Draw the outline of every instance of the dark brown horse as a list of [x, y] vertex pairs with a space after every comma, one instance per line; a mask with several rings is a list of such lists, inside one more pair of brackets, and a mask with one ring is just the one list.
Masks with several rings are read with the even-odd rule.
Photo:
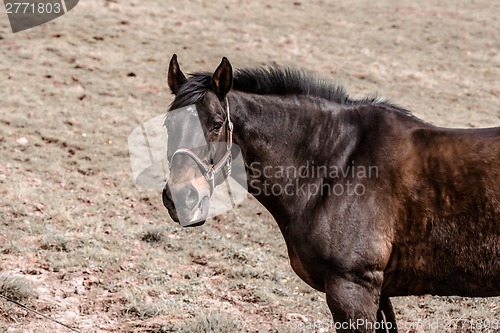
[[[181, 72], [175, 54], [170, 63], [168, 82], [175, 97], [170, 110], [194, 104], [203, 120], [204, 134], [208, 140], [225, 142], [232, 133], [234, 142], [240, 147], [246, 166], [249, 191], [268, 209], [278, 223], [287, 245], [291, 267], [310, 286], [325, 293], [338, 332], [397, 332], [397, 326], [389, 297], [421, 294], [485, 297], [500, 295], [500, 127], [480, 129], [452, 129], [436, 127], [419, 119], [403, 108], [377, 98], [353, 100], [339, 87], [290, 69], [262, 68], [234, 71], [225, 57], [214, 73], [196, 73], [187, 78]], [[190, 185], [183, 192], [190, 203], [183, 213], [189, 216], [189, 209], [195, 210], [210, 197], [210, 184], [201, 176], [202, 181]], [[171, 180], [194, 179], [193, 174], [201, 171], [196, 166], [191, 170], [176, 170], [175, 160], [172, 164]], [[174, 221], [179, 219], [168, 184], [163, 192], [164, 203]], [[218, 151], [211, 159], [216, 164], [227, 152]], [[228, 111], [234, 126], [233, 131], [228, 124]], [[194, 223], [204, 224], [202, 215]], [[186, 132], [183, 140], [192, 140]]]

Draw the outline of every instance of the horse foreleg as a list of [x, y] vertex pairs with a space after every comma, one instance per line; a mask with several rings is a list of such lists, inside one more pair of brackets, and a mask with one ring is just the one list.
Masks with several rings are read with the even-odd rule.
[[388, 297], [382, 296], [380, 299], [379, 308], [377, 312], [377, 319], [379, 326], [376, 330], [377, 333], [398, 333], [396, 320], [391, 301]]
[[325, 287], [326, 297], [327, 303], [333, 316], [336, 332], [341, 333], [373, 333], [378, 325], [377, 320], [377, 311], [379, 307], [380, 290], [371, 286], [360, 284], [345, 278], [337, 277], [330, 277]]

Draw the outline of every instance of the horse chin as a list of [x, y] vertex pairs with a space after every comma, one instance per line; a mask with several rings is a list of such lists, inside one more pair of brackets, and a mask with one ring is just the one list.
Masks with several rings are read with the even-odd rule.
[[203, 221], [198, 222], [184, 226], [184, 227], [188, 228], [191, 227], [195, 227], [203, 225], [206, 221], [207, 220], [203, 220]]

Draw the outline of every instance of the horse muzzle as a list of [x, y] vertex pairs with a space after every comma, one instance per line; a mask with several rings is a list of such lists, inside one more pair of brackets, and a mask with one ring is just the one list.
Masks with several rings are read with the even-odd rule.
[[162, 197], [163, 203], [172, 219], [184, 227], [190, 227], [199, 226], [204, 224], [208, 215], [209, 209], [209, 201], [210, 195], [209, 191], [200, 190], [192, 184], [185, 185], [181, 186], [177, 185], [171, 185], [167, 184], [163, 190]]

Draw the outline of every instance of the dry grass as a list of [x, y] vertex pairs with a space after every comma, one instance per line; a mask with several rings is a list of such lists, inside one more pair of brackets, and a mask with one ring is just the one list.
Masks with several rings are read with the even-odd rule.
[[13, 275], [3, 273], [5, 274], [0, 274], [0, 294], [14, 301], [19, 302], [31, 301], [37, 297], [37, 295], [34, 291], [34, 287], [32, 283], [22, 276], [18, 275]]
[[[0, 317], [7, 323], [15, 323], [24, 320], [28, 314], [25, 310], [21, 308], [13, 302], [25, 305], [31, 306], [32, 303], [38, 296], [34, 289], [34, 285], [24, 277], [20, 275], [14, 275], [6, 273], [0, 273], [0, 298]], [[2, 328], [0, 325], [0, 331]]]
[[181, 332], [192, 333], [226, 333], [241, 332], [243, 328], [242, 323], [236, 319], [220, 313], [211, 313], [207, 314], [203, 314], [193, 319], [186, 321], [184, 325], [180, 329]]

